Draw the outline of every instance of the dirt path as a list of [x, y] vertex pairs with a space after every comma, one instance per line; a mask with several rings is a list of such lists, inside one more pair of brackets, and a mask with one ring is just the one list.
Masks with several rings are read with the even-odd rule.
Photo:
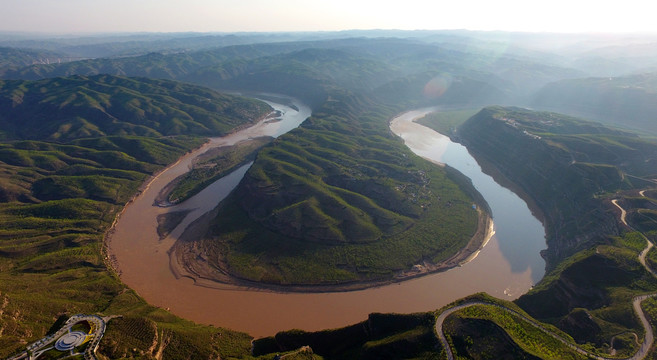
[[615, 199], [611, 201], [615, 206], [621, 210], [621, 214], [620, 219], [623, 224], [629, 227], [629, 226], [626, 221], [626, 211], [618, 204], [617, 199]]

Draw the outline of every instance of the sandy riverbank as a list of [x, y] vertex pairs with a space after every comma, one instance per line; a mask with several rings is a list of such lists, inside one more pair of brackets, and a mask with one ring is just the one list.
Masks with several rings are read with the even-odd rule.
[[447, 259], [439, 263], [423, 262], [416, 264], [410, 269], [399, 271], [394, 277], [386, 279], [363, 281], [356, 281], [336, 284], [298, 285], [300, 284], [280, 285], [252, 281], [233, 276], [225, 270], [209, 265], [205, 258], [203, 250], [191, 245], [194, 239], [205, 235], [209, 222], [216, 217], [216, 209], [204, 215], [189, 226], [180, 238], [169, 251], [171, 272], [178, 278], [186, 277], [191, 279], [199, 286], [222, 289], [228, 288], [283, 292], [303, 292], [320, 293], [354, 291], [389, 285], [400, 282], [448, 270], [465, 264], [474, 259], [495, 233], [492, 218], [479, 206], [478, 228], [473, 236], [465, 246]]
[[[190, 162], [185, 157], [174, 166], [154, 178], [142, 192], [123, 212], [113, 230], [109, 252], [114, 258], [121, 280], [152, 305], [167, 308], [174, 314], [201, 324], [210, 324], [247, 332], [255, 337], [272, 335], [279, 331], [295, 328], [309, 331], [346, 326], [366, 319], [368, 314], [374, 312], [408, 313], [434, 310], [452, 301], [476, 292], [485, 291], [492, 295], [511, 300], [525, 292], [534, 284], [531, 268], [513, 268], [501, 246], [505, 240], [499, 238], [499, 233], [509, 233], [498, 227], [497, 218], [523, 216], [517, 211], [526, 211], [517, 206], [493, 214], [496, 218], [496, 233], [478, 255], [476, 251], [463, 252], [453, 263], [458, 264], [462, 259], [471, 261], [447, 271], [418, 274], [393, 283], [356, 291], [312, 293], [264, 291], [246, 286], [238, 287], [232, 285], [208, 287], [201, 281], [195, 282], [185, 277], [176, 278], [171, 270], [169, 251], [182, 232], [191, 222], [212, 210], [227, 193], [221, 183], [215, 184], [187, 201], [170, 208], [152, 206], [158, 190], [189, 169]], [[189, 219], [184, 220], [169, 236], [161, 240], [157, 234], [157, 215], [191, 209]], [[226, 139], [213, 139], [212, 146], [228, 145], [240, 140], [232, 135]], [[256, 136], [263, 131], [256, 128], [238, 137]], [[233, 179], [225, 179], [230, 183], [238, 181], [245, 168], [237, 171]], [[496, 187], [490, 191], [494, 194], [506, 196], [506, 192]], [[488, 227], [478, 227], [487, 230], [483, 242], [492, 232], [490, 222]], [[528, 241], [527, 232], [516, 235], [519, 240]], [[479, 248], [479, 244], [473, 236], [471, 246]], [[308, 116], [309, 112], [299, 114], [302, 119]], [[279, 126], [276, 122], [267, 126]], [[288, 114], [295, 112], [288, 108]], [[213, 204], [208, 209], [205, 204]], [[304, 111], [303, 105], [298, 106]]]

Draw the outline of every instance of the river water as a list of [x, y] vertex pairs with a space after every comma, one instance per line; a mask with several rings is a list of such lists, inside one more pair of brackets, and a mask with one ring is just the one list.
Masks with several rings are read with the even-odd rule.
[[[196, 285], [188, 278], [176, 279], [170, 270], [167, 252], [189, 223], [214, 207], [234, 188], [248, 169], [249, 164], [213, 184], [192, 198], [174, 207], [164, 208], [153, 206], [156, 195], [169, 182], [188, 170], [193, 158], [212, 147], [232, 144], [253, 137], [265, 135], [277, 136], [297, 126], [310, 115], [309, 107], [295, 101], [294, 107], [268, 102], [283, 113], [283, 121], [272, 123], [262, 122], [255, 126], [222, 138], [214, 139], [199, 150], [187, 155], [154, 178], [140, 195], [127, 207], [116, 224], [108, 247], [123, 282], [136, 291], [149, 303], [167, 309], [179, 316], [198, 322], [247, 332], [256, 337], [272, 335], [279, 331], [296, 328], [310, 331], [344, 326], [365, 320], [371, 312], [390, 312], [405, 313], [434, 310], [450, 302], [473, 293], [483, 291], [500, 298], [513, 299], [524, 293], [543, 276], [544, 263], [538, 253], [545, 245], [543, 226], [531, 214], [525, 203], [510, 191], [498, 185], [488, 176], [482, 173], [476, 162], [462, 146], [450, 142], [448, 138], [411, 121], [433, 109], [425, 109], [406, 113], [391, 121], [391, 129], [402, 138], [414, 152], [433, 161], [446, 163], [469, 176], [491, 207], [496, 234], [472, 261], [448, 271], [389, 285], [357, 291], [329, 293], [279, 293], [234, 287], [210, 288]], [[191, 211], [181, 224], [165, 239], [160, 241], [156, 231], [158, 214], [183, 210]]]

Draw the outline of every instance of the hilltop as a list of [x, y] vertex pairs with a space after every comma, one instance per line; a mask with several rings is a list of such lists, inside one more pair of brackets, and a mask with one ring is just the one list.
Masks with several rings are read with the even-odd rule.
[[650, 132], [657, 135], [657, 126], [654, 120], [657, 116], [657, 73], [652, 72], [639, 74], [611, 77], [597, 77], [563, 80], [548, 84], [534, 95], [532, 106], [563, 112], [598, 120], [614, 126]]
[[314, 110], [313, 115], [298, 128], [278, 138], [259, 152], [254, 163], [233, 193], [219, 205], [209, 220], [189, 230], [175, 245], [175, 257], [186, 271], [196, 277], [261, 286], [281, 285], [290, 290], [311, 289], [297, 286], [318, 285], [320, 290], [331, 290], [330, 286], [345, 285], [358, 287], [371, 286], [381, 281], [399, 280], [402, 272], [409, 271], [417, 264], [438, 269], [454, 266], [458, 261], [439, 265], [457, 253], [476, 235], [480, 242], [485, 234], [476, 230], [486, 229], [487, 214], [473, 209], [472, 204], [477, 202], [482, 210], [487, 208], [470, 183], [454, 171], [419, 159], [396, 137], [389, 132], [387, 121], [395, 113], [367, 97], [347, 92], [327, 89], [331, 100]]
[[[50, 79], [36, 82], [26, 81], [0, 82], [1, 113], [0, 130], [5, 138], [14, 139], [0, 144], [0, 217], [3, 227], [0, 236], [0, 281], [2, 303], [0, 356], [7, 356], [24, 346], [26, 340], [44, 336], [55, 320], [79, 312], [124, 314], [126, 319], [117, 321], [108, 334], [113, 345], [103, 345], [110, 357], [122, 357], [141, 333], [166, 329], [167, 337], [182, 346], [186, 355], [208, 356], [216, 352], [209, 344], [212, 336], [221, 331], [223, 338], [235, 339], [239, 353], [249, 348], [249, 336], [218, 328], [213, 332], [180, 319], [147, 304], [119, 281], [106, 265], [107, 259], [103, 249], [103, 240], [116, 216], [150, 176], [206, 141], [205, 137], [180, 135], [170, 126], [166, 132], [158, 119], [186, 124], [202, 124], [204, 112], [209, 114], [203, 134], [219, 135], [266, 115], [271, 110], [267, 104], [176, 82], [105, 76]], [[74, 115], [84, 127], [67, 127]], [[169, 116], [161, 109], [174, 109], [179, 119]], [[180, 349], [172, 347], [164, 352], [173, 357]], [[130, 102], [143, 104], [143, 110], [134, 106], [128, 110]], [[126, 135], [141, 132], [152, 136]], [[183, 100], [192, 104], [182, 106]], [[169, 136], [159, 136], [160, 131]]]
[[[478, 195], [458, 174], [415, 157], [387, 128], [387, 121], [402, 111], [423, 106], [476, 109], [476, 114], [457, 130], [452, 123], [444, 126], [454, 138], [466, 144], [487, 171], [522, 195], [544, 222], [548, 233], [548, 275], [528, 294], [507, 306], [532, 315], [587, 346], [607, 354], [611, 347], [629, 356], [643, 330], [632, 312], [631, 297], [656, 290], [655, 282], [636, 259], [645, 244], [636, 229], [655, 241], [655, 139], [558, 114], [489, 104], [530, 104], [536, 90], [549, 83], [540, 106], [577, 110], [579, 96], [590, 117], [651, 132], [652, 74], [616, 77], [636, 58], [624, 59], [625, 47], [609, 60], [615, 71], [610, 82], [595, 57], [580, 57], [595, 46], [581, 48], [577, 38], [568, 38], [570, 50], [549, 53], [539, 45], [523, 48], [502, 41], [509, 34], [421, 34], [412, 38], [355, 38], [228, 46], [176, 52], [162, 44], [149, 44], [146, 53], [134, 52], [141, 44], [106, 45], [86, 51], [137, 55], [20, 67], [49, 51], [17, 52], [0, 85], [0, 215], [7, 226], [0, 235], [1, 357], [46, 333], [60, 314], [101, 312], [126, 316], [111, 323], [99, 351], [110, 358], [192, 358], [272, 358], [274, 354], [312, 343], [315, 355], [300, 352], [291, 356], [314, 358], [440, 357], [431, 322], [435, 314], [371, 316], [368, 321], [345, 329], [310, 333], [291, 331], [256, 342], [258, 353], [252, 356], [250, 335], [191, 323], [148, 305], [107, 270], [101, 242], [115, 215], [147, 178], [202, 142], [204, 136], [224, 134], [269, 112], [268, 106], [202, 88], [278, 92], [296, 96], [313, 107], [313, 115], [300, 128], [247, 155], [256, 162], [231, 197], [205, 218], [210, 225], [195, 245], [211, 256], [211, 270], [226, 269], [244, 283], [273, 286], [387, 281], [417, 263], [438, 262], [458, 250], [472, 234], [478, 216], [471, 207]], [[501, 356], [512, 353], [519, 357], [562, 358], [580, 356], [551, 340], [490, 309], [470, 309], [447, 319], [446, 328], [460, 356]], [[223, 172], [215, 169], [188, 184], [192, 189]], [[176, 245], [192, 266], [198, 254], [184, 250], [191, 242]], [[631, 229], [620, 222], [614, 199], [626, 212]], [[235, 165], [234, 153], [212, 163]], [[647, 299], [644, 306], [654, 317], [657, 302]], [[528, 45], [537, 37], [513, 35]], [[631, 69], [652, 66], [648, 57]], [[654, 249], [648, 255], [648, 264], [657, 264]], [[447, 225], [439, 229], [436, 217]]]
[[260, 101], [223, 94], [201, 87], [168, 80], [159, 80], [101, 75], [88, 77], [78, 76], [32, 81], [0, 81], [0, 133], [5, 140], [24, 139], [35, 139], [55, 141], [64, 141], [80, 138], [113, 135], [166, 136], [177, 135], [220, 136], [237, 127], [263, 118], [272, 108]]
[[484, 168], [509, 180], [513, 186], [543, 216], [546, 227], [548, 247], [546, 255], [550, 268], [566, 256], [589, 246], [591, 242], [602, 237], [619, 234], [614, 214], [601, 205], [600, 196], [648, 184], [642, 178], [654, 176], [654, 165], [657, 160], [657, 146], [652, 138], [642, 138], [635, 134], [606, 127], [602, 124], [586, 121], [561, 114], [531, 111], [519, 108], [487, 107], [471, 118], [458, 128], [457, 139], [465, 143], [478, 160], [486, 164]]
[[[520, 108], [494, 106], [485, 108], [460, 125], [452, 137], [466, 143], [485, 170], [520, 193], [544, 219], [548, 232], [548, 273], [538, 285], [512, 303], [479, 294], [463, 299], [435, 312], [440, 315], [446, 308], [471, 301], [495, 305], [480, 305], [458, 311], [446, 319], [443, 327], [455, 356], [466, 358], [501, 358], [513, 353], [513, 358], [536, 359], [579, 359], [585, 356], [501, 309], [506, 308], [534, 321], [541, 321], [541, 326], [585, 350], [607, 357], [630, 357], [640, 348], [635, 338], [643, 336], [643, 329], [632, 307], [634, 296], [657, 292], [657, 281], [639, 261], [639, 254], [646, 246], [646, 240], [655, 241], [657, 232], [655, 189], [652, 183], [657, 176], [653, 162], [657, 159], [657, 140], [640, 136], [562, 114], [532, 111]], [[431, 354], [443, 359], [444, 349], [431, 338], [422, 339], [424, 332], [418, 328], [381, 339], [369, 339], [359, 334], [356, 326], [311, 333], [289, 331], [256, 341], [256, 349], [291, 350], [298, 347], [300, 341], [312, 344], [317, 354], [333, 358], [368, 358], [375, 349], [391, 356], [411, 357], [431, 345], [435, 350]], [[657, 300], [644, 300], [643, 307], [652, 319], [657, 308]], [[647, 262], [654, 269], [657, 263], [655, 250], [648, 252]], [[627, 211], [628, 226], [622, 223], [619, 207]], [[395, 329], [408, 329], [409, 323], [394, 325]]]

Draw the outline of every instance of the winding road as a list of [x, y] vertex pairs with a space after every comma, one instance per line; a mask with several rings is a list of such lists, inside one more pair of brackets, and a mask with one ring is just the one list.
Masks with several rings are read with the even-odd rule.
[[[117, 316], [102, 317], [95, 315], [78, 314], [70, 317], [62, 327], [58, 331], [39, 340], [27, 346], [26, 350], [6, 360], [30, 360], [39, 358], [41, 355], [51, 350], [54, 350], [69, 354], [64, 357], [83, 356], [84, 359], [93, 360], [97, 359], [95, 353], [106, 329], [106, 322]], [[75, 325], [82, 322], [86, 322], [90, 325], [91, 329], [88, 333], [71, 330]], [[78, 353], [79, 348], [84, 350]], [[85, 343], [89, 344], [83, 347]]]
[[[514, 310], [495, 303], [480, 301], [472, 301], [457, 305], [447, 309], [438, 315], [436, 322], [435, 329], [442, 346], [445, 350], [448, 360], [454, 360], [455, 358], [452, 350], [443, 331], [443, 324], [446, 318], [454, 313], [469, 307], [478, 306], [493, 306], [503, 310], [512, 315], [526, 322], [550, 336], [556, 339], [575, 351], [583, 355], [593, 359], [604, 360], [619, 360], [617, 359], [637, 360], [644, 359], [648, 353], [654, 342], [654, 335], [653, 330], [640, 304], [646, 299], [657, 296], [657, 293], [635, 296], [632, 301], [634, 311], [638, 316], [645, 331], [644, 339], [638, 351], [632, 356], [628, 358], [610, 358], [599, 356], [581, 348], [563, 337], [548, 329], [536, 321]], [[618, 203], [617, 199], [613, 199], [612, 203], [621, 210], [620, 221], [633, 231], [638, 232], [646, 240], [646, 246], [642, 251], [638, 257], [639, 261], [650, 274], [657, 278], [657, 273], [646, 264], [645, 257], [654, 245], [648, 239], [645, 235], [627, 224], [626, 219], [626, 211]], [[640, 191], [641, 196], [645, 196], [644, 191]]]

